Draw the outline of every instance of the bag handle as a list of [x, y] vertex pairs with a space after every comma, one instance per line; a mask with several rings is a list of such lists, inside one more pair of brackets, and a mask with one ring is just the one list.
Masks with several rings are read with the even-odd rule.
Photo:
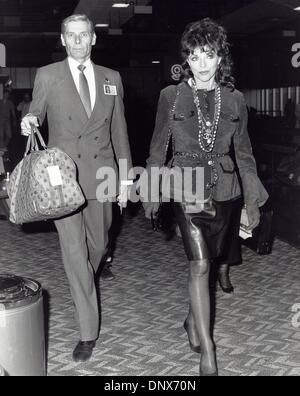
[[24, 159], [28, 154], [30, 150], [30, 152], [37, 150], [38, 149], [35, 137], [34, 138], [34, 133], [30, 133], [32, 134], [28, 135], [26, 147], [24, 155]]
[[34, 125], [32, 125], [31, 128], [32, 129], [32, 133], [35, 137], [36, 134], [37, 138], [36, 140], [38, 145], [39, 143], [43, 148], [45, 151], [47, 148], [47, 147], [43, 138], [38, 128]]
[[35, 151], [39, 151], [39, 146], [40, 144], [45, 151], [47, 148], [47, 147], [41, 134], [39, 130], [35, 125], [31, 124], [31, 133], [28, 137], [28, 138], [24, 155], [25, 158], [28, 154], [30, 150], [30, 152]]

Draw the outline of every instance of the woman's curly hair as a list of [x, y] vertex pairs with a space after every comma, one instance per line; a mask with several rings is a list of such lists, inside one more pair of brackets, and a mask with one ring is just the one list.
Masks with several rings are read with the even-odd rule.
[[183, 65], [183, 79], [187, 80], [193, 76], [192, 72], [187, 61], [188, 57], [192, 54], [197, 47], [203, 49], [207, 46], [217, 54], [222, 59], [216, 72], [215, 79], [218, 84], [224, 86], [234, 89], [234, 85], [235, 81], [232, 75], [232, 66], [233, 64], [230, 53], [226, 30], [220, 25], [209, 18], [206, 18], [190, 24], [186, 27], [181, 39], [181, 54], [184, 60]]

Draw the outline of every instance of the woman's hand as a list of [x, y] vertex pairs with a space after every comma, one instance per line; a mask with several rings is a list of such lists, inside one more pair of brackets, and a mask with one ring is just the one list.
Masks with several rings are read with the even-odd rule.
[[260, 211], [257, 203], [256, 202], [254, 203], [248, 204], [246, 205], [246, 209], [249, 225], [248, 223], [247, 229], [251, 231], [259, 225], [260, 221]]

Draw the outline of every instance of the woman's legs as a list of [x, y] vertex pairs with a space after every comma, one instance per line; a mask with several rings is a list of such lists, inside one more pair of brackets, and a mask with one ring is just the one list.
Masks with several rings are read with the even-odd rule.
[[212, 374], [217, 372], [216, 360], [214, 346], [210, 331], [210, 301], [209, 282], [210, 260], [204, 259], [202, 260], [196, 260], [190, 261], [190, 267], [188, 287], [190, 299], [190, 321], [192, 332], [195, 336], [198, 335], [201, 348], [200, 373], [203, 375]]
[[206, 242], [205, 236], [201, 227], [199, 227], [198, 222], [201, 217], [208, 219], [214, 218], [214, 214], [212, 210], [198, 214], [189, 215], [184, 212], [184, 208], [179, 204], [175, 203], [173, 207], [183, 240], [184, 246], [189, 262], [189, 275], [188, 288], [190, 300], [190, 310], [184, 326], [186, 328], [192, 350], [196, 352], [201, 352], [200, 371], [200, 375], [209, 375], [217, 373], [215, 350], [210, 330], [211, 317], [210, 316], [211, 307], [209, 285], [210, 264], [209, 253]]
[[184, 323], [184, 327], [186, 331], [187, 332], [191, 350], [197, 353], [201, 353], [201, 349], [199, 336], [197, 330], [191, 308], [191, 304], [189, 307], [189, 312], [187, 317]]
[[242, 261], [241, 252], [241, 244], [239, 236], [240, 225], [240, 221], [242, 205], [242, 199], [237, 200], [232, 202], [229, 220], [228, 221], [228, 228], [224, 242], [224, 247], [222, 251], [222, 255], [218, 261], [217, 259], [217, 264], [219, 264], [218, 273], [218, 280], [222, 290], [226, 293], [233, 293], [234, 288], [230, 280], [229, 273], [231, 265], [239, 263]]
[[225, 264], [221, 264], [218, 269], [218, 278], [220, 286], [224, 293], [228, 293], [229, 294], [234, 292], [234, 288], [231, 282], [229, 274], [229, 268], [230, 268], [229, 264], [227, 264], [223, 263]]

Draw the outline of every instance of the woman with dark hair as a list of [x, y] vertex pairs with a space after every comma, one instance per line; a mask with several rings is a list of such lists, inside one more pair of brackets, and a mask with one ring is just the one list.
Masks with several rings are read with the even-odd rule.
[[[173, 156], [168, 166], [183, 169], [187, 167], [204, 167], [204, 200], [197, 200], [193, 203], [172, 201], [176, 219], [180, 229], [185, 250], [189, 263], [189, 277], [188, 286], [190, 301], [189, 314], [184, 324], [192, 350], [201, 353], [200, 366], [200, 376], [217, 376], [218, 372], [215, 349], [210, 326], [210, 305], [209, 276], [212, 259], [222, 256], [232, 222], [233, 214], [240, 198], [243, 196], [249, 220], [249, 229], [253, 229], [259, 224], [260, 214], [259, 208], [267, 201], [268, 195], [257, 176], [256, 166], [247, 130], [247, 107], [242, 93], [235, 89], [231, 71], [232, 64], [225, 29], [210, 19], [207, 18], [188, 26], [182, 36], [181, 49], [183, 58], [184, 80], [177, 86], [170, 86], [162, 90], [159, 101], [155, 128], [150, 149], [150, 155], [147, 161], [148, 168], [164, 166], [169, 140], [173, 139]], [[144, 202], [145, 216], [149, 218], [157, 212], [157, 202]], [[234, 222], [239, 226], [239, 218]], [[234, 163], [231, 153], [236, 158]], [[241, 181], [240, 186], [237, 170]]]

